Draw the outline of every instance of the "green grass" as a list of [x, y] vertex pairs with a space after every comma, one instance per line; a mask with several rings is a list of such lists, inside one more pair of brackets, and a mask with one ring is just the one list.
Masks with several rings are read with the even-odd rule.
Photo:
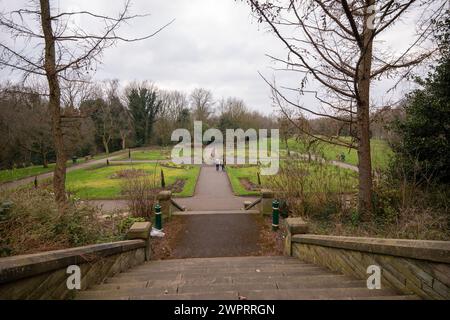
[[3, 182], [8, 182], [18, 180], [24, 178], [41, 174], [53, 171], [55, 165], [53, 164], [49, 164], [48, 168], [44, 168], [42, 165], [23, 168], [0, 170], [0, 182], [5, 183]]
[[[23, 168], [10, 169], [0, 170], [0, 183], [9, 182], [46, 173], [54, 171], [55, 163], [48, 164], [48, 168], [44, 168], [43, 165], [39, 165], [31, 166]], [[72, 160], [67, 161], [67, 167], [73, 166]], [[77, 163], [81, 163], [85, 162], [85, 158], [81, 159], [78, 159]]]
[[[4, 183], [18, 180], [50, 172], [54, 171], [55, 163], [49, 163], [48, 168], [44, 168], [43, 165], [36, 165], [23, 168], [10, 169], [0, 170], [0, 183]], [[107, 155], [103, 153], [92, 157], [92, 160], [97, 160], [102, 159], [107, 157]], [[81, 157], [77, 159], [77, 164], [80, 164], [86, 162], [85, 157]], [[68, 160], [66, 166], [70, 167], [74, 165], [72, 160]]]
[[[350, 149], [340, 146], [338, 146], [323, 142], [319, 142], [319, 146], [317, 147], [317, 151], [320, 156], [327, 160], [337, 160], [342, 152], [345, 156], [345, 162], [357, 166], [358, 164], [358, 160], [357, 151], [354, 149]], [[371, 139], [371, 147], [372, 167], [375, 169], [386, 169], [393, 154], [393, 153], [387, 142], [379, 139]], [[288, 144], [291, 151], [296, 151], [300, 153], [306, 153], [304, 146], [293, 139], [289, 139]], [[280, 148], [286, 149], [285, 141], [280, 142]], [[348, 136], [347, 138], [342, 138], [349, 140]]]
[[233, 191], [236, 195], [243, 196], [249, 196], [258, 195], [261, 193], [257, 191], [250, 191], [245, 188], [240, 181], [240, 179], [247, 179], [256, 184], [257, 182], [257, 174], [258, 170], [259, 170], [257, 166], [227, 166], [226, 170], [232, 186]]
[[193, 195], [199, 172], [199, 166], [188, 166], [183, 169], [162, 167], [155, 163], [142, 163], [144, 164], [120, 165], [102, 166], [95, 168], [91, 168], [76, 170], [68, 173], [66, 185], [68, 190], [81, 199], [118, 199], [122, 197], [121, 192], [122, 179], [114, 177], [114, 174], [122, 170], [133, 169], [142, 170], [153, 176], [155, 173], [155, 178], [159, 181], [161, 168], [163, 169], [166, 183], [166, 185], [172, 185], [177, 179], [182, 179], [186, 180], [183, 191], [174, 195], [184, 197]]
[[[331, 165], [325, 165], [312, 162], [313, 163], [303, 163], [302, 168], [308, 173], [305, 179], [305, 192], [324, 192], [325, 190], [320, 187], [324, 184], [319, 183], [324, 180], [327, 190], [334, 192], [350, 192], [355, 190], [357, 186], [357, 173], [353, 171], [341, 168]], [[241, 196], [251, 196], [260, 195], [260, 191], [250, 191], [245, 188], [240, 181], [242, 179], [247, 179], [254, 184], [258, 184], [257, 173], [260, 169], [256, 166], [228, 166], [227, 171], [232, 187], [234, 194]], [[278, 178], [276, 174], [275, 176], [261, 176], [262, 187], [267, 186], [270, 181]], [[341, 190], [343, 184], [341, 179], [345, 179], [345, 190]], [[281, 165], [284, 165], [282, 160]]]
[[[165, 160], [170, 158], [170, 154], [169, 150], [163, 149], [157, 149], [155, 150], [141, 150], [133, 151], [131, 152], [131, 156], [132, 160]], [[128, 153], [125, 154], [117, 158], [117, 160], [127, 160], [128, 158]]]

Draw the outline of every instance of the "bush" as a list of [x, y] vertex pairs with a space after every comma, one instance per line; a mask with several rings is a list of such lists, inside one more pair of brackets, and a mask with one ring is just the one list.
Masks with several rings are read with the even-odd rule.
[[316, 163], [288, 162], [280, 168], [279, 175], [270, 180], [269, 187], [275, 190], [277, 198], [286, 200], [289, 204], [289, 216], [300, 216], [308, 222], [313, 233], [321, 234], [414, 239], [445, 240], [450, 240], [450, 213], [449, 208], [450, 190], [442, 185], [430, 183], [425, 184], [411, 181], [399, 173], [385, 172], [376, 177], [374, 184], [374, 215], [372, 220], [365, 222], [361, 221], [356, 205], [356, 193], [349, 193], [348, 173], [339, 171], [331, 171], [324, 166]]
[[351, 176], [353, 173], [346, 170], [332, 167], [315, 161], [309, 162], [305, 162], [298, 160], [284, 162], [280, 168], [278, 175], [267, 181], [268, 187], [276, 191], [278, 197], [285, 200], [289, 203], [289, 207], [290, 215], [308, 218], [315, 217], [320, 220], [327, 220], [332, 215], [345, 210], [346, 206], [346, 200], [348, 194], [353, 194], [355, 178]]
[[156, 179], [153, 177], [148, 175], [144, 176], [130, 175], [124, 179], [122, 185], [122, 191], [126, 198], [131, 214], [135, 217], [141, 217], [150, 220], [152, 215], [154, 205], [156, 201], [157, 192], [157, 188]]
[[50, 189], [42, 188], [28, 188], [0, 195], [0, 203], [7, 201], [13, 202], [11, 208], [0, 215], [0, 256], [23, 254], [60, 249], [102, 242], [115, 241], [123, 237], [109, 220], [100, 219], [98, 209], [82, 202], [73, 200], [69, 202], [67, 210], [63, 216], [59, 215], [54, 200], [54, 196]]
[[415, 90], [407, 96], [407, 101], [404, 107], [405, 119], [394, 122], [394, 128], [400, 137], [400, 141], [393, 145], [395, 153], [396, 162], [404, 166], [407, 179], [430, 179], [443, 184], [450, 184], [450, 89], [450, 47], [449, 43], [450, 35], [450, 20], [447, 13], [447, 18], [441, 22], [437, 22], [435, 31], [441, 51], [441, 56], [438, 62], [425, 79], [415, 79], [421, 88]]

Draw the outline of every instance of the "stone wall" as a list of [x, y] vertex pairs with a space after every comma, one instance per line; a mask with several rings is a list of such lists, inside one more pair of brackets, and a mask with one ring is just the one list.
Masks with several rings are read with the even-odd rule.
[[42, 299], [48, 300], [55, 299], [72, 299], [78, 290], [68, 290], [67, 279], [71, 274], [66, 272], [68, 267], [74, 265], [80, 267], [81, 288], [79, 290], [85, 290], [94, 285], [102, 283], [105, 279], [140, 264], [150, 259], [150, 238], [151, 222], [138, 222], [133, 224], [127, 234], [129, 240], [110, 243], [99, 244], [27, 255], [14, 256], [0, 259], [0, 300], [33, 299], [33, 300]]
[[450, 242], [442, 241], [432, 241], [347, 237], [327, 236], [304, 234], [291, 235], [290, 244], [292, 255], [306, 261], [326, 267], [331, 270], [364, 280], [368, 279], [367, 268], [371, 265], [378, 265], [381, 269], [381, 285], [395, 289], [404, 294], [415, 294], [425, 299], [450, 299]]
[[71, 265], [79, 265], [81, 272], [81, 290], [84, 290], [103, 281], [107, 278], [144, 262], [146, 253], [146, 242], [142, 240], [130, 240], [118, 242], [87, 246], [64, 250], [53, 251], [36, 254], [16, 256], [0, 259], [0, 299], [71, 299], [77, 290], [68, 290], [66, 282], [69, 275], [66, 268]]

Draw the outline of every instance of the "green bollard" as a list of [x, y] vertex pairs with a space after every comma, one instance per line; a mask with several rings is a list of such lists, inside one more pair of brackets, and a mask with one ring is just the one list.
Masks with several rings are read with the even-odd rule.
[[162, 221], [161, 206], [158, 204], [156, 204], [155, 207], [155, 229], [160, 230], [162, 230]]
[[274, 231], [278, 230], [279, 226], [279, 202], [276, 200], [274, 200], [272, 204], [273, 213], [272, 220], [272, 230]]

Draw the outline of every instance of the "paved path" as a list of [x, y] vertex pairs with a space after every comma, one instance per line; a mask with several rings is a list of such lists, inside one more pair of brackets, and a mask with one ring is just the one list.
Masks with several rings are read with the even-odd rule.
[[[256, 222], [255, 214], [250, 214], [242, 210], [242, 214], [236, 214], [243, 206], [244, 200], [252, 200], [256, 198], [238, 197], [234, 195], [226, 172], [216, 171], [215, 166], [204, 165], [201, 169], [194, 196], [190, 198], [181, 198], [176, 200], [189, 210], [202, 211], [208, 211], [208, 214], [183, 215], [176, 218], [183, 219], [184, 228], [178, 239], [177, 245], [173, 253], [173, 258], [212, 257], [237, 256], [256, 255], [259, 250], [260, 225]], [[225, 213], [228, 209], [229, 213]]]
[[183, 223], [184, 227], [172, 254], [173, 258], [217, 257], [258, 255], [260, 248], [258, 243], [260, 231], [254, 214], [215, 214], [195, 215], [179, 216], [178, 219], [184, 219]]
[[202, 166], [195, 190], [194, 196], [189, 198], [178, 198], [177, 202], [184, 206], [189, 210], [196, 211], [225, 210], [238, 210], [243, 208], [244, 201], [248, 200], [252, 201], [256, 199], [255, 197], [239, 197], [234, 195], [226, 172], [221, 171], [217, 172], [214, 166], [209, 166], [206, 165]]
[[[322, 163], [329, 163], [333, 165], [341, 168], [348, 169], [353, 171], [358, 172], [359, 170], [358, 166], [343, 162], [335, 160], [328, 161], [320, 157], [315, 155], [311, 155], [311, 159], [314, 161], [318, 161]], [[302, 154], [295, 151], [290, 151], [291, 154], [295, 155], [300, 158], [305, 160], [309, 159], [307, 154]]]

